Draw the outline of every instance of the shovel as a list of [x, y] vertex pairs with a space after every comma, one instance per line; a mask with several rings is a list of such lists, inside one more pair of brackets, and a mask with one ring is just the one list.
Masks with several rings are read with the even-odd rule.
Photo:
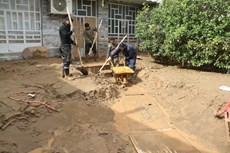
[[101, 20], [96, 33], [92, 44], [90, 48], [90, 50], [88, 54], [90, 57], [92, 54], [92, 50], [97, 38], [99, 28], [101, 27], [102, 23], [102, 18]]
[[76, 68], [84, 75], [88, 75], [88, 73], [87, 69], [83, 67], [82, 59], [81, 56], [80, 51], [78, 46], [76, 37], [75, 36], [75, 41], [77, 49], [78, 54], [79, 56], [81, 67]]
[[[88, 70], [87, 72], [86, 68], [83, 67], [82, 59], [81, 58], [80, 51], [78, 45], [77, 39], [75, 33], [74, 35], [75, 43], [77, 48], [77, 52], [78, 52], [81, 65], [81, 67], [80, 68], [76, 68], [84, 75], [88, 75]], [[70, 23], [71, 26], [73, 26], [73, 25], [69, 12], [68, 7], [66, 7], [67, 9], [68, 16]]]

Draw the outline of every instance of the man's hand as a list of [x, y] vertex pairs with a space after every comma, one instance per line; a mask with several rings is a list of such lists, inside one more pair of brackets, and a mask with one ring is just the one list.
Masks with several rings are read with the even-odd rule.
[[75, 41], [74, 40], [72, 44], [76, 46], [77, 47], [78, 47], [78, 43], [77, 45]]
[[108, 57], [107, 61], [110, 61], [111, 59], [111, 57]]
[[70, 28], [70, 31], [74, 32], [75, 31], [72, 25]]

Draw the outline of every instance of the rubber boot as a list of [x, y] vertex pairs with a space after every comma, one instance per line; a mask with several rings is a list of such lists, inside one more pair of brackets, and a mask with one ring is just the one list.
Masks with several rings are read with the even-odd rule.
[[65, 76], [68, 77], [69, 75], [69, 69], [64, 69]]
[[70, 81], [74, 80], [74, 78], [70, 75], [69, 70], [70, 69], [65, 69], [65, 78]]

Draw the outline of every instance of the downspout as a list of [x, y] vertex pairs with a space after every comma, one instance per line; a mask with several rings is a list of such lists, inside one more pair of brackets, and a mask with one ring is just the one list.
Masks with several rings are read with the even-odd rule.
[[43, 46], [44, 45], [43, 38], [43, 16], [42, 18], [43, 14], [43, 10], [42, 3], [43, 5], [43, 0], [40, 0], [40, 4], [41, 14], [41, 45]]

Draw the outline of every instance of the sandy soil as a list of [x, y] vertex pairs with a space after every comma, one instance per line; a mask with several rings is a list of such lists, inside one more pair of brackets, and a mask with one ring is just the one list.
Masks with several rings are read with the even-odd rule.
[[145, 55], [141, 55], [137, 62], [139, 72], [137, 76], [131, 79], [131, 83], [127, 85], [120, 85], [116, 84], [113, 77], [108, 77], [91, 73], [87, 76], [83, 76], [73, 67], [70, 69], [76, 80], [70, 81], [61, 78], [61, 59], [57, 58], [35, 59], [27, 61], [8, 61], [0, 62], [0, 86], [1, 90], [0, 95], [0, 152], [5, 153], [132, 153], [136, 151], [128, 136], [131, 128], [142, 122], [135, 121], [116, 111], [114, 111], [113, 106], [118, 103], [126, 95], [129, 89], [139, 89], [146, 94], [140, 96], [150, 95], [156, 100], [164, 114], [168, 116], [170, 123], [179, 130], [189, 135], [192, 141], [200, 144], [197, 148], [201, 145], [209, 151], [199, 151], [204, 152], [229, 153], [230, 147], [227, 137], [224, 120], [214, 118], [213, 112], [225, 105], [229, 98], [229, 92], [219, 90], [219, 86], [223, 85], [230, 86], [230, 75], [212, 72], [205, 72], [178, 68], [177, 66], [173, 66], [163, 65], [155, 63], [153, 59]]

